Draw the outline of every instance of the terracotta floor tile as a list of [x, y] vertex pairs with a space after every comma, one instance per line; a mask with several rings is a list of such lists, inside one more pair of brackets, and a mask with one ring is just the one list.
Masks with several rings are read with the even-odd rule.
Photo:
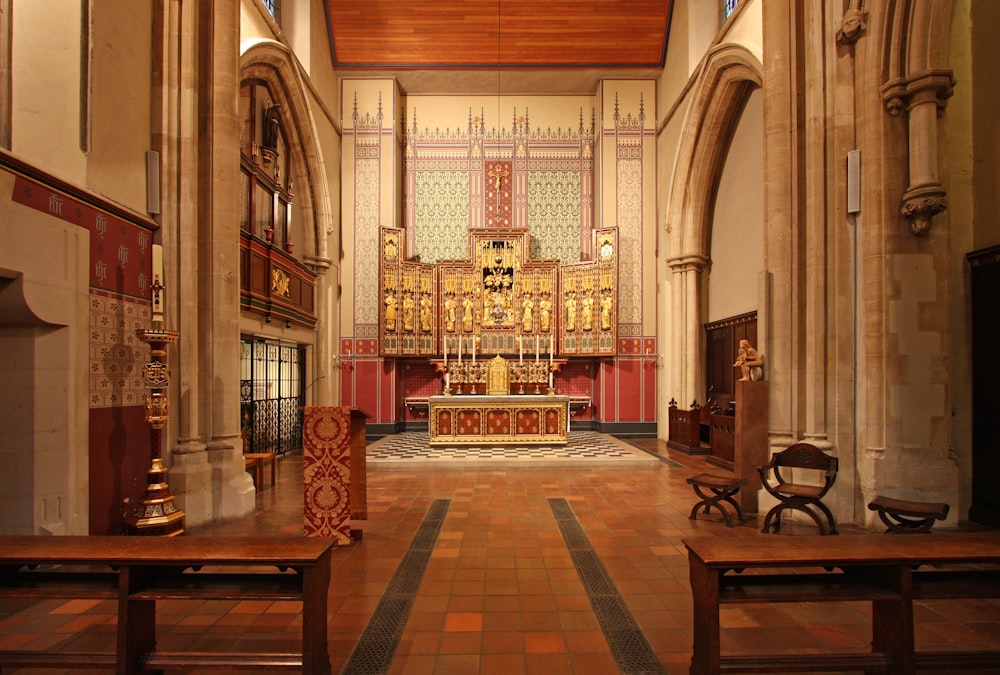
[[450, 612], [446, 614], [444, 628], [445, 632], [478, 632], [483, 630], [483, 614], [476, 612]]

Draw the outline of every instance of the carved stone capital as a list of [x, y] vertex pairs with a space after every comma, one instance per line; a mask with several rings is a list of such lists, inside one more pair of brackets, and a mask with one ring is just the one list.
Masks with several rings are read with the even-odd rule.
[[666, 261], [669, 268], [675, 273], [682, 273], [692, 271], [700, 272], [712, 264], [709, 258], [699, 254], [689, 254], [675, 257]]
[[955, 81], [951, 70], [928, 70], [903, 78], [899, 78], [888, 81], [882, 85], [881, 92], [883, 100], [889, 115], [894, 117], [899, 115], [904, 109], [908, 111], [915, 106], [930, 102], [935, 103], [940, 111], [944, 108], [947, 100], [953, 93]]
[[910, 222], [911, 230], [914, 235], [920, 236], [924, 235], [929, 231], [932, 218], [937, 214], [945, 211], [948, 207], [946, 193], [940, 184], [920, 186], [909, 190], [903, 196], [901, 208], [901, 212]]

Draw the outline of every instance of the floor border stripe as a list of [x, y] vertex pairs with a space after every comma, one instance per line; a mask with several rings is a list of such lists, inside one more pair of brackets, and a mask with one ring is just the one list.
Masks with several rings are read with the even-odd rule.
[[344, 675], [375, 675], [387, 673], [400, 640], [451, 502], [448, 498], [433, 501], [423, 521], [417, 530], [360, 638], [343, 671]]
[[627, 607], [622, 596], [608, 573], [567, 501], [561, 498], [549, 498], [549, 504], [575, 567], [587, 594], [596, 617], [603, 631], [616, 663], [621, 673], [631, 675], [664, 675], [666, 671]]

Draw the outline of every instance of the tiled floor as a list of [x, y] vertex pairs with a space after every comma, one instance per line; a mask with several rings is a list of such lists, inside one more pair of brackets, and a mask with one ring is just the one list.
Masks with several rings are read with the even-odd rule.
[[[669, 453], [660, 441], [636, 442], [660, 461], [617, 468], [513, 468], [485, 463], [479, 468], [445, 468], [420, 464], [383, 470], [373, 460], [368, 471], [368, 520], [355, 523], [363, 535], [360, 542], [335, 550], [329, 598], [329, 646], [335, 674], [343, 671], [433, 503], [447, 504], [417, 592], [401, 627], [389, 672], [403, 675], [484, 673], [605, 674], [621, 672], [580, 574], [557, 512], [561, 509], [612, 585], [664, 673], [688, 673], [691, 653], [691, 598], [683, 539], [689, 536], [772, 537], [778, 545], [792, 545], [797, 527], [788, 525], [782, 535], [761, 535], [758, 519], [727, 529], [716, 514], [688, 519], [695, 498], [686, 477], [713, 469], [698, 458]], [[870, 611], [864, 603], [741, 606], [722, 610], [724, 652], [774, 651], [779, 644], [790, 653], [822, 648], [864, 649], [870, 640]], [[299, 636], [298, 605], [284, 603], [167, 601], [161, 604], [158, 637], [162, 649], [252, 650], [266, 643], [284, 643], [293, 652]], [[0, 648], [99, 649], [114, 643], [115, 620], [113, 603], [55, 600], [39, 602], [0, 601]], [[921, 603], [917, 610], [917, 642], [922, 649], [1000, 648], [1000, 601], [978, 600]], [[186, 537], [213, 534], [302, 534], [301, 455], [293, 454], [279, 460], [277, 486], [260, 492], [257, 512], [238, 521], [189, 529]], [[841, 524], [844, 533], [861, 530]]]

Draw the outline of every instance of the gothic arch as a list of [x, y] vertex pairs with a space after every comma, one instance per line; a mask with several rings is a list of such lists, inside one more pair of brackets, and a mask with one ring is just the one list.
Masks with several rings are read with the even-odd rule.
[[288, 145], [295, 173], [306, 178], [295, 185], [296, 203], [302, 225], [302, 256], [311, 263], [325, 267], [329, 265], [327, 237], [335, 222], [324, 159], [320, 153], [320, 143], [312, 111], [306, 97], [307, 91], [290, 50], [278, 42], [266, 40], [254, 43], [240, 55], [240, 81], [258, 79], [266, 83], [279, 107], [282, 126], [288, 136]]
[[666, 212], [666, 226], [671, 245], [667, 263], [673, 274], [671, 310], [674, 314], [673, 323], [672, 354], [678, 368], [673, 370], [670, 390], [676, 399], [687, 402], [700, 396], [703, 360], [700, 327], [704, 322], [703, 273], [710, 261], [711, 224], [714, 199], [732, 136], [751, 92], [761, 86], [763, 69], [759, 58], [744, 46], [725, 44], [712, 49], [705, 57], [684, 122]]

